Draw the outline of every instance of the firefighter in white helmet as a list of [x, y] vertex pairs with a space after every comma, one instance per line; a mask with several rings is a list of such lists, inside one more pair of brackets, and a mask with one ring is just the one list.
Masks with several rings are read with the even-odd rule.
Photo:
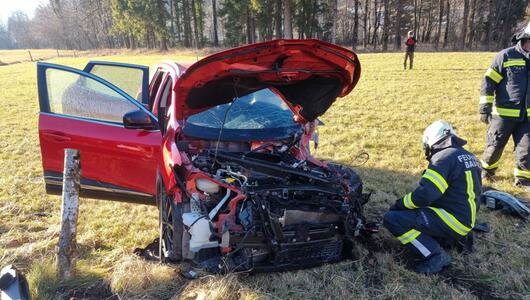
[[429, 164], [422, 177], [417, 188], [396, 201], [384, 217], [384, 225], [398, 240], [421, 258], [415, 270], [422, 273], [435, 273], [440, 271], [451, 262], [451, 257], [440, 245], [439, 240], [445, 241], [449, 240], [458, 241], [468, 236], [475, 224], [477, 209], [481, 192], [480, 162], [470, 153], [462, 147], [467, 142], [457, 136], [453, 128], [446, 121], [436, 121], [425, 129], [423, 137], [423, 148]]
[[514, 36], [513, 41], [515, 45], [498, 53], [483, 78], [481, 87], [479, 108], [481, 121], [488, 124], [486, 142], [482, 160], [483, 171], [482, 176], [486, 179], [494, 179], [504, 149], [509, 139], [513, 138], [515, 146], [515, 166], [514, 170], [515, 184], [524, 188], [530, 192], [530, 80], [529, 70], [530, 56], [530, 23], [525, 29]]

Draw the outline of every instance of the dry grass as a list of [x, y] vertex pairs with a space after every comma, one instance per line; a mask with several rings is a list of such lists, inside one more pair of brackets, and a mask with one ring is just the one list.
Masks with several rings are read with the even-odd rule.
[[25, 62], [46, 60], [55, 59], [62, 57], [89, 57], [112, 56], [118, 56], [120, 55], [130, 57], [130, 56], [149, 55], [147, 56], [162, 55], [168, 57], [183, 56], [196, 59], [201, 56], [207, 55], [222, 50], [221, 48], [204, 48], [199, 50], [193, 49], [171, 49], [164, 52], [154, 49], [139, 48], [135, 50], [118, 48], [118, 49], [77, 50], [38, 49], [27, 49], [5, 50], [0, 50], [0, 66]]
[[84, 52], [69, 50], [43, 49], [18, 49], [16, 50], [0, 50], [0, 65], [5, 64], [10, 64], [23, 62], [36, 61], [48, 59], [53, 58], [60, 56], [66, 56], [83, 55]]
[[[145, 245], [157, 236], [157, 208], [144, 206], [82, 199], [78, 232], [79, 254], [76, 277], [66, 282], [57, 281], [53, 262], [59, 222], [59, 197], [46, 195], [44, 191], [37, 128], [38, 105], [34, 62], [0, 67], [0, 165], [0, 265], [14, 262], [23, 267], [29, 275], [33, 295], [39, 299], [82, 297], [104, 298], [114, 294], [124, 299], [301, 299], [374, 298], [451, 298], [462, 299], [495, 297], [502, 298], [530, 299], [530, 229], [515, 219], [481, 209], [478, 219], [492, 223], [493, 231], [477, 239], [475, 253], [462, 258], [453, 252], [455, 261], [450, 269], [439, 275], [429, 276], [415, 274], [404, 267], [400, 245], [384, 230], [369, 243], [361, 243], [355, 247], [355, 260], [299, 271], [272, 274], [211, 276], [192, 281], [183, 280], [173, 268], [138, 259], [132, 253], [133, 248]], [[485, 126], [478, 122], [477, 109], [479, 81], [494, 53], [416, 53], [416, 70], [402, 71], [402, 54], [366, 54], [360, 56], [363, 67], [362, 80], [351, 95], [338, 101], [322, 119], [327, 124], [320, 129], [320, 145], [316, 156], [355, 166], [357, 153], [367, 151], [372, 158], [358, 169], [370, 191], [374, 191], [373, 201], [367, 205], [367, 214], [376, 220], [388, 207], [386, 200], [392, 200], [414, 188], [426, 163], [421, 152], [420, 141], [423, 128], [432, 121], [443, 118], [454, 124], [461, 136], [469, 141], [468, 149], [480, 155], [484, 144]], [[124, 53], [96, 58], [151, 65], [163, 59], [193, 62], [198, 58], [196, 53]], [[496, 187], [514, 193], [522, 192], [512, 187], [513, 149], [509, 144], [502, 162]], [[55, 58], [54, 62], [82, 68], [88, 58]]]

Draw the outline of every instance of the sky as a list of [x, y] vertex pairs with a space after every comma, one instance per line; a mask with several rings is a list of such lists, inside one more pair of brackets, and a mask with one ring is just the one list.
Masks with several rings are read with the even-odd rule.
[[33, 16], [35, 8], [39, 6], [39, 4], [43, 4], [48, 3], [48, 0], [0, 0], [0, 20], [3, 24], [7, 24], [7, 20], [10, 14], [15, 11], [19, 10], [25, 12], [30, 18]]

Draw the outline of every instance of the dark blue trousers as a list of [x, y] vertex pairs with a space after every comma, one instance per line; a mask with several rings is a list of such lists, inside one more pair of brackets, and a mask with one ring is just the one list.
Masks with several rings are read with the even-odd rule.
[[420, 208], [411, 210], [391, 210], [384, 215], [383, 224], [400, 242], [422, 258], [427, 258], [440, 251], [440, 241], [445, 241], [449, 242], [457, 240], [459, 236], [437, 216], [435, 212], [428, 208]]
[[483, 155], [483, 170], [493, 176], [494, 175], [502, 155], [504, 149], [511, 136], [515, 146], [515, 153], [516, 161], [514, 171], [514, 175], [522, 184], [530, 185], [530, 122], [526, 121], [524, 122], [493, 118], [488, 127], [487, 133], [486, 146]]

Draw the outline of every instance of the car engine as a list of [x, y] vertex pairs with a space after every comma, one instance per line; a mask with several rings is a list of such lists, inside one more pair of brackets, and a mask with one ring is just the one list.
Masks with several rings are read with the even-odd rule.
[[192, 260], [201, 268], [213, 273], [245, 270], [260, 271], [282, 270], [309, 267], [340, 260], [347, 256], [355, 237], [363, 233], [365, 222], [362, 206], [369, 200], [369, 195], [362, 192], [362, 183], [358, 175], [350, 168], [335, 164], [296, 159], [287, 154], [246, 151], [241, 152], [207, 149], [192, 155], [194, 186], [188, 188], [189, 207], [184, 210], [182, 219], [186, 232], [190, 251], [183, 256]]

